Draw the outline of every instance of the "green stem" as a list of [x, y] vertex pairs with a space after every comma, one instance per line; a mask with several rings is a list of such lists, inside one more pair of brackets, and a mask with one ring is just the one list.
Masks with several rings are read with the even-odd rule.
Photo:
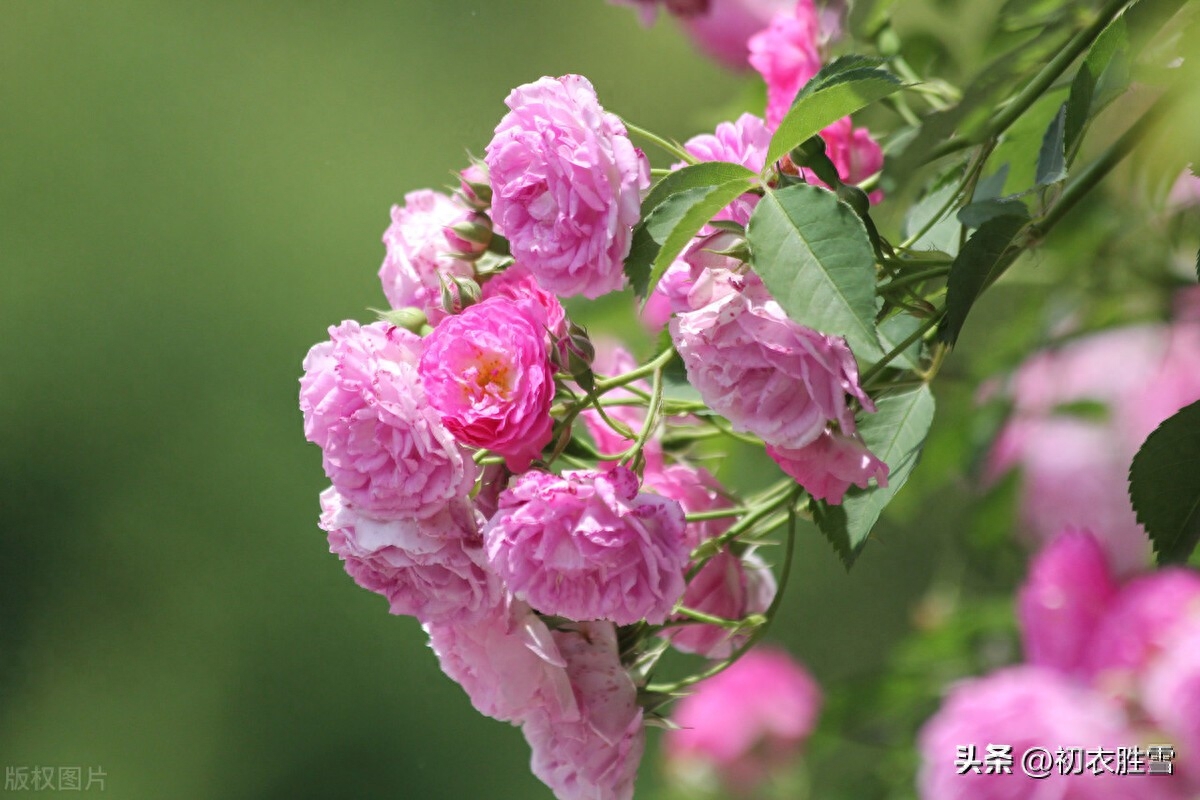
[[728, 507], [700, 512], [694, 512], [686, 514], [685, 518], [687, 522], [691, 522], [740, 516], [743, 514], [748, 513], [750, 509], [743, 507]]
[[[1075, 35], [1043, 69], [999, 113], [988, 125], [983, 138], [991, 138], [1004, 132], [1034, 104], [1043, 94], [1099, 36], [1118, 14], [1129, 4], [1129, 0], [1109, 0], [1092, 23]], [[946, 141], [933, 149], [924, 161], [929, 162], [958, 151], [972, 146], [977, 142], [958, 137]]]
[[648, 140], [667, 152], [681, 159], [691, 166], [700, 162], [676, 142], [668, 140], [623, 119], [624, 124], [629, 132]]
[[651, 400], [646, 413], [644, 423], [633, 445], [622, 455], [619, 463], [623, 465], [629, 461], [637, 468], [642, 459], [642, 452], [653, 431], [657, 426], [662, 404], [663, 380], [663, 368], [661, 364], [653, 373]]
[[886, 294], [889, 290], [922, 282], [929, 279], [943, 276], [949, 273], [951, 261], [944, 266], [941, 266], [903, 275], [877, 287], [876, 294]]
[[600, 395], [612, 389], [624, 386], [652, 373], [669, 362], [674, 355], [674, 348], [668, 348], [645, 364], [629, 372], [603, 380], [595, 381], [595, 394]]
[[887, 353], [860, 377], [860, 386], [867, 387], [876, 376], [877, 377], [888, 364], [913, 344], [919, 340], [941, 320], [944, 310], [925, 320], [912, 334], [911, 334]]

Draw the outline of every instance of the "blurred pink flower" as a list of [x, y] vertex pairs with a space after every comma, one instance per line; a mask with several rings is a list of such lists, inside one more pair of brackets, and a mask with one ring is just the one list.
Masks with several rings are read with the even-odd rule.
[[428, 404], [417, 369], [422, 341], [412, 333], [382, 322], [364, 326], [348, 321], [329, 329], [331, 340], [314, 345], [304, 360], [300, 397], [306, 438], [322, 447], [324, 471], [340, 494], [361, 513], [380, 519], [425, 517], [440, 513], [450, 501], [468, 496], [476, 476], [475, 464], [442, 423], [439, 414]]
[[783, 470], [815, 498], [839, 505], [851, 485], [866, 489], [873, 477], [880, 487], [887, 487], [888, 465], [873, 454], [856, 433], [848, 436], [827, 428], [817, 439], [800, 448], [790, 448], [767, 445], [766, 452]]
[[685, 776], [710, 770], [730, 790], [749, 794], [764, 778], [796, 756], [815, 727], [821, 702], [820, 688], [806, 670], [784, 651], [760, 644], [719, 674], [698, 683], [694, 692], [680, 701], [671, 720], [679, 727], [663, 734], [663, 748], [672, 772]]
[[565, 297], [581, 294], [591, 299], [624, 286], [623, 262], [630, 249], [632, 229], [640, 217], [641, 191], [649, 187], [649, 165], [643, 153], [632, 145], [620, 120], [600, 107], [592, 85], [580, 75], [567, 75], [561, 78], [546, 78], [515, 88], [506, 101], [510, 110], [498, 126], [485, 155], [493, 187], [492, 217], [508, 238], [515, 258], [526, 266], [542, 286]]
[[773, 130], [785, 116], [799, 90], [820, 70], [822, 63], [820, 48], [822, 38], [820, 17], [812, 0], [798, 0], [793, 10], [776, 13], [766, 28], [749, 39], [749, 62], [762, 76], [767, 86], [767, 124]]
[[422, 309], [432, 322], [440, 319], [445, 313], [441, 306], [441, 285], [437, 276], [471, 277], [475, 271], [470, 262], [451, 258], [448, 254], [455, 249], [446, 238], [446, 227], [463, 221], [471, 211], [449, 196], [430, 190], [420, 190], [406, 194], [404, 206], [393, 206], [391, 212], [392, 222], [383, 235], [386, 255], [379, 272], [385, 296], [392, 308], [416, 307]]
[[[1047, 748], [1052, 759], [1058, 748], [1111, 749], [1145, 745], [1115, 701], [1053, 670], [1030, 666], [1017, 666], [957, 684], [919, 734], [918, 745], [923, 759], [917, 782], [922, 800], [1127, 800], [1131, 795], [1130, 781], [1135, 781], [1138, 800], [1177, 798], [1173, 782], [1137, 776], [1120, 776], [1104, 770], [1095, 775], [1083, 765], [1082, 774], [1061, 775], [1053, 763], [1045, 779], [1028, 778], [1022, 771], [1021, 758], [1029, 748]], [[977, 770], [970, 762], [985, 762], [990, 745], [1010, 745], [1013, 759], [1009, 774], [987, 773], [982, 763]]]
[[391, 613], [414, 616], [424, 622], [472, 620], [496, 602], [501, 593], [500, 582], [488, 569], [474, 513], [466, 501], [451, 505], [436, 515], [425, 519], [377, 520], [358, 514], [331, 486], [320, 495], [322, 511], [319, 526], [327, 532], [330, 550], [341, 558], [348, 574], [362, 587], [387, 597]]
[[440, 413], [447, 428], [464, 444], [485, 448], [504, 456], [509, 469], [524, 471], [550, 441], [552, 421], [549, 412], [555, 391], [545, 332], [544, 319], [526, 312], [541, 313], [541, 306], [520, 305], [504, 297], [493, 297], [443, 320], [426, 339], [420, 363], [421, 379], [430, 404]]
[[709, 270], [692, 290], [693, 306], [703, 295], [712, 299], [707, 304], [672, 318], [670, 325], [672, 339], [684, 362], [690, 382], [709, 406], [727, 418], [735, 430], [753, 432], [769, 444], [797, 450], [818, 439], [832, 420], [847, 434], [855, 432], [854, 415], [846, 397], [856, 398], [867, 412], [875, 410], [872, 402], [858, 384], [857, 365], [844, 339], [825, 335], [793, 322], [758, 282]]
[[1137, 521], [1128, 498], [1127, 478], [1131, 460], [1146, 437], [1164, 419], [1200, 397], [1200, 323], [1181, 321], [1166, 325], [1131, 326], [1090, 335], [1032, 356], [1014, 375], [1011, 384], [1012, 414], [992, 446], [984, 479], [991, 483], [1014, 467], [1020, 470], [1020, 516], [1023, 530], [1035, 541], [1049, 539], [1064, 527], [1086, 528], [1098, 536], [1116, 573], [1126, 573], [1147, 563], [1149, 539]]
[[1200, 205], [1200, 178], [1192, 171], [1195, 167], [1190, 166], [1181, 173], [1171, 188], [1167, 201], [1168, 207], [1174, 210], [1179, 210], [1193, 206]]
[[[845, 117], [822, 130], [820, 134], [826, 145], [826, 153], [836, 168], [842, 181], [848, 184], [860, 183], [880, 171], [885, 163], [882, 149], [865, 128], [854, 128], [850, 117]], [[883, 193], [877, 190], [870, 194], [871, 203], [879, 203], [883, 198]], [[821, 183], [806, 169], [805, 174], [810, 182]]]
[[1030, 664], [1053, 668], [1065, 673], [1075, 672], [1080, 666], [1100, 622], [1111, 608], [1118, 589], [1107, 563], [1105, 554], [1097, 540], [1089, 532], [1069, 529], [1061, 533], [1037, 554], [1018, 593], [1017, 610], [1026, 659]]
[[709, 12], [680, 19], [681, 25], [700, 50], [731, 69], [744, 70], [748, 68], [748, 43], [751, 37], [766, 28], [776, 13], [787, 11], [793, 4], [794, 0], [711, 0]]
[[1141, 689], [1142, 704], [1156, 724], [1166, 735], [1166, 739], [1176, 744], [1178, 762], [1196, 789], [1200, 790], [1200, 615], [1193, 615], [1176, 633], [1158, 658], [1145, 672]]
[[637, 689], [620, 661], [615, 627], [608, 622], [580, 622], [553, 632], [553, 639], [563, 658], [578, 714], [563, 718], [551, 712], [532, 715], [522, 727], [532, 751], [531, 767], [534, 774], [551, 788], [558, 800], [631, 800], [645, 741], [642, 710], [637, 701]]
[[580, 713], [571, 689], [565, 661], [548, 629], [538, 616], [525, 604], [507, 597], [490, 606], [486, 615], [471, 622], [452, 621], [427, 623], [424, 627], [430, 637], [430, 644], [444, 672], [464, 689], [477, 711], [490, 717], [518, 725], [538, 715], [564, 721], [579, 719]]
[[684, 535], [684, 513], [677, 502], [651, 493], [638, 493], [638, 478], [625, 467], [615, 467], [606, 472], [568, 471], [559, 476], [534, 470], [518, 476], [508, 490], [500, 496], [499, 509], [484, 529], [489, 564], [515, 595], [543, 613], [579, 620], [610, 620], [623, 625], [644, 619], [653, 624], [662, 623], [684, 591], [684, 572], [688, 556]]

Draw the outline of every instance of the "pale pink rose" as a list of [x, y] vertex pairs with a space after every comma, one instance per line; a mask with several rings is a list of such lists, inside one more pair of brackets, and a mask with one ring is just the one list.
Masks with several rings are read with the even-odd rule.
[[580, 713], [572, 692], [565, 661], [548, 629], [538, 616], [525, 604], [505, 597], [493, 605], [483, 617], [470, 622], [431, 622], [424, 626], [442, 670], [464, 689], [477, 711], [498, 720], [520, 724], [533, 717], [543, 715], [566, 721], [579, 719]]
[[1019, 469], [1021, 529], [1034, 541], [1049, 539], [1064, 527], [1086, 528], [1098, 536], [1116, 573], [1126, 573], [1144, 566], [1149, 554], [1149, 540], [1134, 514], [1128, 498], [1128, 474], [1131, 461], [1147, 435], [1167, 417], [1200, 397], [1200, 325], [1182, 320], [1170, 325], [1129, 326], [1079, 338], [1061, 347], [1036, 354], [1020, 367], [1011, 382], [1012, 414], [989, 453], [986, 478], [991, 483], [1013, 467]]
[[1160, 656], [1145, 670], [1141, 688], [1142, 704], [1158, 727], [1165, 732], [1164, 740], [1176, 745], [1177, 768], [1182, 767], [1196, 790], [1200, 788], [1200, 752], [1200, 616], [1193, 615], [1177, 632]]
[[[691, 138], [684, 145], [686, 151], [702, 162], [718, 161], [738, 164], [756, 173], [762, 171], [771, 138], [771, 132], [761, 118], [745, 112], [735, 122], [721, 122], [713, 134], [702, 134]], [[746, 225], [758, 199], [755, 195], [744, 195], [713, 217], [718, 220], [730, 220]]]
[[348, 573], [360, 586], [387, 597], [391, 613], [414, 616], [423, 621], [471, 621], [497, 602], [502, 590], [499, 580], [488, 569], [474, 514], [465, 500], [425, 519], [376, 520], [359, 514], [331, 487], [321, 494], [322, 513], [319, 524], [328, 534], [330, 550], [341, 558]]
[[659, 5], [665, 6], [669, 13], [682, 17], [689, 17], [707, 13], [714, 0], [609, 0], [610, 4], [626, 6], [637, 10], [642, 23], [648, 26], [655, 22]]
[[[865, 410], [874, 411], [873, 403], [858, 384], [857, 366], [850, 350], [843, 339], [822, 334], [793, 322], [759, 283], [743, 283], [735, 276], [712, 275], [711, 301], [693, 311], [674, 316], [670, 324], [671, 336], [684, 362], [690, 382], [710, 407], [727, 418], [735, 430], [752, 432], [775, 446], [798, 450], [821, 436], [830, 422], [837, 422], [844, 434], [855, 432], [854, 415], [846, 397], [857, 398]], [[710, 283], [700, 280], [691, 294], [696, 298]]]
[[[748, 552], [740, 556], [725, 547], [709, 560], [688, 583], [683, 599], [683, 605], [688, 608], [725, 619], [736, 620], [767, 611], [775, 597], [777, 586], [772, 572], [756, 553]], [[668, 629], [664, 633], [674, 648], [682, 652], [696, 654], [712, 659], [728, 658], [748, 640], [751, 630], [733, 632], [719, 625], [692, 622]]]
[[645, 741], [642, 710], [637, 701], [637, 688], [620, 662], [615, 627], [607, 622], [580, 622], [553, 632], [553, 638], [566, 663], [566, 669], [579, 717], [562, 718], [551, 712], [534, 715], [523, 724], [523, 733], [532, 750], [531, 766], [533, 773], [551, 789], [559, 800], [631, 800]]
[[[923, 759], [917, 782], [921, 800], [1124, 800], [1131, 797], [1130, 781], [1136, 781], [1135, 795], [1141, 800], [1176, 798], [1171, 782], [1142, 776], [1120, 776], [1107, 771], [1096, 775], [1085, 768], [1082, 774], [1061, 775], [1052, 761], [1049, 775], [1043, 779], [1028, 778], [1021, 770], [1021, 758], [1029, 748], [1048, 748], [1052, 760], [1058, 748], [1115, 749], [1146, 745], [1132, 728], [1117, 702], [1053, 670], [1030, 666], [1017, 666], [957, 684], [919, 734], [918, 745]], [[986, 759], [989, 745], [1011, 745], [1013, 761], [1010, 774], [985, 774], [982, 766], [977, 773], [968, 761]]]
[[1031, 664], [1053, 668], [1065, 673], [1075, 672], [1081, 664], [1098, 625], [1112, 605], [1118, 589], [1101, 546], [1094, 536], [1085, 531], [1066, 529], [1037, 554], [1018, 593], [1017, 611], [1026, 660]]
[[515, 89], [505, 101], [510, 109], [497, 128], [486, 155], [493, 190], [492, 217], [508, 237], [514, 257], [526, 266], [542, 286], [563, 296], [583, 295], [591, 299], [624, 286], [623, 262], [630, 249], [632, 229], [640, 217], [641, 191], [649, 187], [649, 164], [643, 153], [632, 145], [620, 120], [600, 107], [592, 85], [580, 75], [567, 75], [561, 78], [543, 78]]
[[537, 282], [527, 268], [518, 263], [514, 263], [499, 274], [488, 279], [482, 286], [482, 299], [487, 300], [494, 297], [504, 297], [520, 305], [528, 305], [526, 312], [529, 317], [547, 331], [552, 340], [560, 340], [567, 334], [567, 323], [566, 312], [556, 295], [543, 289]]
[[678, 726], [663, 735], [663, 751], [672, 772], [686, 778], [698, 772], [708, 772], [732, 792], [749, 793], [774, 771], [784, 767], [799, 754], [815, 726], [821, 703], [820, 689], [806, 669], [786, 652], [766, 645], [754, 648], [722, 672], [697, 684], [693, 693], [679, 701], [671, 720]]
[[305, 357], [300, 397], [306, 438], [322, 448], [324, 470], [338, 492], [361, 513], [380, 519], [426, 517], [440, 512], [450, 501], [468, 496], [476, 476], [475, 464], [442, 423], [439, 414], [428, 404], [417, 369], [422, 341], [412, 333], [382, 322], [364, 326], [349, 320], [329, 329], [331, 340], [315, 345]]
[[[723, 275], [733, 274], [743, 267], [736, 257], [721, 254], [743, 238], [731, 232], [706, 227], [688, 244], [683, 253], [667, 270], [653, 292], [647, 300], [641, 314], [641, 319], [652, 332], [660, 331], [672, 315], [693, 309], [693, 288], [707, 269]], [[762, 284], [757, 275], [747, 272], [739, 278], [745, 284]], [[720, 214], [724, 214], [751, 198], [742, 197]]]
[[815, 498], [839, 505], [851, 485], [866, 489], [872, 477], [880, 487], [886, 487], [890, 467], [871, 452], [857, 434], [847, 436], [828, 428], [818, 438], [801, 448], [787, 448], [768, 445], [765, 451], [783, 470]]
[[432, 322], [445, 315], [441, 305], [441, 284], [438, 276], [471, 277], [474, 271], [470, 262], [452, 258], [448, 254], [454, 249], [445, 237], [446, 227], [462, 221], [470, 211], [448, 196], [430, 189], [407, 193], [404, 206], [393, 206], [391, 212], [392, 222], [383, 235], [386, 255], [379, 272], [385, 296], [392, 308], [416, 307], [423, 310]]
[[493, 297], [443, 320], [426, 339], [420, 363], [421, 378], [429, 403], [440, 413], [447, 428], [464, 444], [488, 449], [505, 457], [509, 469], [524, 471], [550, 441], [552, 421], [549, 412], [555, 390], [543, 322], [526, 312], [537, 309], [529, 304], [519, 305], [504, 297]]
[[490, 565], [515, 595], [543, 613], [579, 620], [609, 620], [625, 625], [644, 619], [653, 624], [662, 623], [684, 591], [684, 572], [689, 555], [684, 538], [684, 513], [677, 502], [654, 494], [639, 493], [637, 477], [623, 466], [605, 472], [569, 471], [558, 476], [534, 470], [520, 475], [500, 498], [499, 509], [483, 530]]
[[[729, 492], [708, 470], [681, 463], [664, 466], [646, 467], [643, 480], [643, 488], [678, 502], [686, 514], [718, 510], [735, 505]], [[692, 551], [703, 542], [720, 535], [730, 527], [736, 517], [726, 517], [687, 523], [685, 534], [686, 546]]]
[[773, 131], [790, 108], [799, 90], [820, 70], [822, 63], [820, 48], [822, 38], [820, 17], [812, 0], [799, 0], [793, 10], [776, 13], [767, 28], [749, 39], [749, 62], [762, 76], [767, 86], [767, 123]]
[[1096, 684], [1121, 694], [1131, 688], [1134, 676], [1140, 673], [1150, 661], [1170, 645], [1185, 622], [1200, 614], [1200, 574], [1180, 567], [1172, 567], [1137, 577], [1124, 585], [1097, 626], [1083, 660], [1083, 668]]

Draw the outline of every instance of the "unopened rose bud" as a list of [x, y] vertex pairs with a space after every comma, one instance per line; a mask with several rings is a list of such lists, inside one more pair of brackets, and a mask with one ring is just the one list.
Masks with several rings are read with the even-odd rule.
[[459, 313], [464, 309], [480, 301], [482, 292], [478, 284], [470, 278], [453, 276], [438, 275], [441, 288], [441, 304], [443, 309], [447, 314], [454, 315]]
[[456, 256], [461, 255], [469, 260], [480, 255], [487, 250], [493, 236], [491, 220], [487, 215], [477, 211], [468, 213], [462, 220], [444, 228], [443, 233], [446, 241]]
[[460, 172], [460, 196], [471, 207], [481, 211], [487, 210], [490, 206], [492, 198], [492, 191], [486, 166], [484, 162], [473, 162], [472, 165]]
[[375, 313], [380, 320], [386, 322], [414, 333], [419, 333], [427, 321], [426, 314], [420, 309], [413, 306], [384, 311], [376, 310]]

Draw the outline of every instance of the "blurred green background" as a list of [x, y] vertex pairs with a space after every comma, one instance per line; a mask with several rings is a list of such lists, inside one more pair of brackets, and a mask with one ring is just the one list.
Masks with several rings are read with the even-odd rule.
[[[464, 0], [316, 3], [9, 0], [0, 6], [0, 511], [0, 766], [101, 768], [108, 796], [123, 798], [549, 798], [528, 770], [528, 751], [517, 730], [477, 715], [458, 688], [442, 676], [415, 620], [388, 616], [384, 600], [352, 585], [317, 529], [320, 453], [304, 442], [297, 400], [301, 358], [328, 326], [385, 304], [376, 278], [390, 206], [412, 189], [441, 186], [488, 142], [510, 88], [545, 74], [584, 73], [607, 106], [645, 127], [682, 138], [706, 129], [745, 91], [741, 82], [695, 55], [671, 24], [643, 30], [633, 14], [596, 0]], [[808, 664], [829, 693], [846, 696], [876, 676], [929, 601], [928, 588], [957, 580], [957, 557], [944, 557], [974, 502], [966, 477], [974, 382], [1009, 357], [1003, 351], [975, 365], [964, 357], [947, 369], [926, 479], [919, 470], [890, 521], [849, 575], [814, 530], [803, 535], [786, 607], [773, 634]], [[832, 729], [815, 776], [819, 796], [849, 796], [862, 758], [886, 758], [892, 743], [841, 741]], [[638, 796], [655, 797], [661, 780], [653, 746], [642, 770]], [[1000, 293], [980, 315], [1012, 311]], [[579, 315], [603, 328], [603, 313]], [[973, 328], [984, 351], [986, 324]], [[910, 19], [934, 13], [921, 2]]]

